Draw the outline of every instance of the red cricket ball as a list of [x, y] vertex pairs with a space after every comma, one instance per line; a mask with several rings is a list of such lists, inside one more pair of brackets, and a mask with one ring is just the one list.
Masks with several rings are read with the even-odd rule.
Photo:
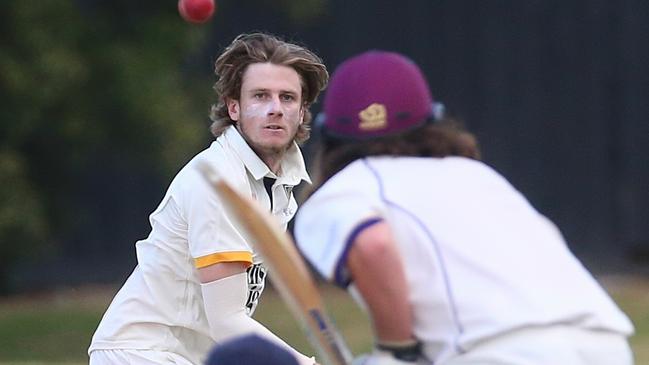
[[189, 22], [194, 23], [203, 23], [207, 21], [211, 18], [215, 11], [216, 6], [214, 0], [178, 0], [178, 10], [182, 18]]

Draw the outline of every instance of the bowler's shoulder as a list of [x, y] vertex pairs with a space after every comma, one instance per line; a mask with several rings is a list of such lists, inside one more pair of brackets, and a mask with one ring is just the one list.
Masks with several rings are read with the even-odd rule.
[[235, 152], [224, 139], [220, 138], [211, 143], [208, 148], [205, 149], [192, 158], [189, 162], [186, 167], [190, 169], [195, 169], [199, 166], [205, 165], [216, 172], [224, 174], [230, 174], [245, 170], [245, 166]]
[[233, 174], [237, 169], [236, 158], [232, 158], [226, 151], [217, 141], [213, 141], [209, 146], [192, 157], [178, 172], [172, 181], [171, 188], [177, 190], [190, 190], [194, 189], [196, 185], [200, 185], [205, 179], [202, 174], [206, 169], [211, 171], [218, 175], [225, 176]]

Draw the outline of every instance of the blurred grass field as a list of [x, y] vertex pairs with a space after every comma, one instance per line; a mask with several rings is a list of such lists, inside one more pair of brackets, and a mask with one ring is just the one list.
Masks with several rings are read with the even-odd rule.
[[[36, 295], [0, 299], [0, 365], [31, 365], [46, 364], [74, 365], [87, 364], [86, 350], [93, 332], [103, 312], [116, 291], [114, 287], [70, 289]], [[649, 278], [613, 276], [600, 279], [602, 283], [620, 306], [632, 319], [636, 327], [636, 334], [631, 340], [637, 364], [649, 364]], [[354, 353], [361, 353], [370, 349], [372, 340], [368, 334], [370, 329], [367, 318], [352, 302], [345, 292], [328, 286], [322, 286], [327, 308]], [[278, 296], [271, 288], [263, 296], [255, 317], [304, 353], [313, 353], [307, 339]]]

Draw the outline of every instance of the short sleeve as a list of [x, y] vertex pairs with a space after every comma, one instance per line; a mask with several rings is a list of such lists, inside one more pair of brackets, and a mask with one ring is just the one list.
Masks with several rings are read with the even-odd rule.
[[[373, 179], [364, 179], [353, 171], [343, 171], [328, 181], [303, 204], [296, 217], [294, 232], [297, 244], [301, 252], [316, 270], [327, 280], [341, 286], [346, 286], [349, 280], [346, 273], [346, 262], [347, 254], [355, 237], [365, 228], [383, 219], [384, 211], [378, 192], [378, 188], [374, 186]], [[362, 182], [367, 180], [368, 184], [364, 186]]]
[[[244, 233], [237, 226], [230, 213], [220, 199], [213, 186], [212, 187], [196, 168], [189, 168], [181, 192], [181, 206], [187, 222], [187, 233], [189, 250], [197, 268], [200, 268], [221, 262], [245, 262], [249, 264], [253, 263], [253, 252]], [[241, 187], [241, 182], [237, 185]]]

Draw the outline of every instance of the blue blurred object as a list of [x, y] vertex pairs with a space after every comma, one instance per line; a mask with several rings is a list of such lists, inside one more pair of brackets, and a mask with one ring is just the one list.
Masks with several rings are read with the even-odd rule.
[[211, 351], [205, 365], [298, 365], [297, 359], [286, 349], [257, 335], [252, 334], [242, 336], [216, 345]]

